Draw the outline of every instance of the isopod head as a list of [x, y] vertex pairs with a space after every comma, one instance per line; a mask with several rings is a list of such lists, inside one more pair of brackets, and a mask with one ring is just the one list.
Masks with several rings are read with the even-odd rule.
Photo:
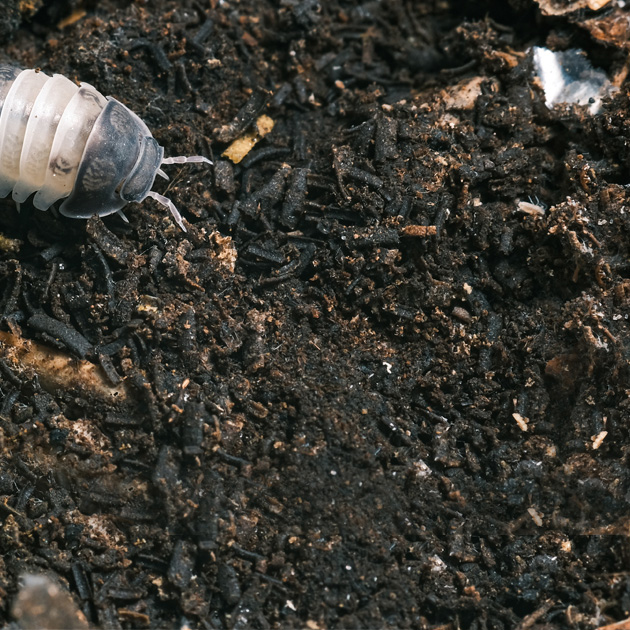
[[145, 123], [133, 112], [113, 98], [108, 96], [107, 103], [95, 122], [86, 145], [72, 192], [60, 206], [59, 211], [65, 216], [76, 218], [88, 218], [94, 215], [105, 216], [120, 211], [128, 202], [140, 202], [151, 196], [169, 209], [178, 225], [186, 231], [181, 216], [174, 204], [168, 199], [151, 190], [157, 174], [162, 174], [160, 167], [164, 164], [195, 162], [211, 163], [209, 159], [199, 156], [164, 158], [164, 150], [153, 137]]

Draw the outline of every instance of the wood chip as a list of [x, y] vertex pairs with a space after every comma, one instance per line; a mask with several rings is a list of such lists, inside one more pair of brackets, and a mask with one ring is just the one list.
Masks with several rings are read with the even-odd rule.
[[630, 630], [630, 618], [629, 618], [603, 626], [598, 626], [597, 630]]
[[84, 18], [87, 14], [86, 10], [80, 9], [73, 12], [65, 18], [61, 20], [56, 24], [59, 29], [63, 29], [74, 24]]
[[587, 5], [589, 9], [594, 11], [598, 10], [602, 8], [611, 2], [611, 0], [587, 0]]
[[608, 434], [608, 431], [602, 430], [598, 435], [590, 437], [593, 443], [592, 446], [593, 450], [597, 450], [601, 445], [603, 441]]
[[531, 507], [527, 509], [527, 511], [536, 525], [539, 527], [543, 526], [542, 514], [538, 512], [535, 508]]
[[437, 234], [437, 226], [412, 225], [408, 225], [403, 227], [401, 231], [402, 235], [406, 236], [415, 237], [421, 237], [432, 236]]
[[525, 432], [528, 430], [528, 425], [529, 419], [524, 417], [520, 414], [516, 412], [515, 411], [512, 415], [517, 424], [522, 431]]
[[273, 128], [275, 123], [268, 115], [262, 115], [257, 118], [255, 129], [248, 132], [233, 141], [223, 153], [222, 156], [226, 157], [236, 164], [240, 162], [262, 138], [264, 138]]
[[91, 395], [114, 402], [124, 402], [127, 397], [126, 385], [122, 383], [115, 386], [110, 384], [102, 368], [86, 360], [79, 360], [66, 353], [20, 337], [7, 332], [0, 331], [0, 354], [18, 374], [30, 370], [34, 371], [37, 375], [43, 388], [51, 393], [76, 389], [84, 391], [87, 395]]

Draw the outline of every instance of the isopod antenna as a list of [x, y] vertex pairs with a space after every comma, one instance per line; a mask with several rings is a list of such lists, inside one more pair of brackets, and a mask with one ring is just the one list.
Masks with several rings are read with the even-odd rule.
[[161, 163], [163, 165], [179, 164], [190, 163], [205, 163], [212, 164], [212, 161], [207, 158], [203, 156], [176, 156], [172, 157], [164, 158]]

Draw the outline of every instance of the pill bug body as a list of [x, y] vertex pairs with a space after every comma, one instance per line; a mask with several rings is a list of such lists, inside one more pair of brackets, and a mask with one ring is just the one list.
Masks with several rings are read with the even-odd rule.
[[150, 196], [168, 207], [177, 223], [185, 230], [181, 216], [170, 200], [151, 190], [157, 174], [166, 177], [160, 167], [165, 164], [193, 162], [210, 162], [206, 157], [196, 156], [164, 158], [164, 150], [157, 142], [144, 122], [128, 108], [112, 97], [106, 97], [88, 83], [76, 84], [57, 73], [51, 77], [41, 72], [0, 65], [0, 197], [5, 197], [12, 191], [14, 201], [21, 203], [34, 193], [33, 204], [38, 210], [46, 210], [56, 202], [62, 200], [59, 210], [65, 217], [88, 218], [94, 215], [104, 216], [120, 211], [128, 202], [140, 202]]

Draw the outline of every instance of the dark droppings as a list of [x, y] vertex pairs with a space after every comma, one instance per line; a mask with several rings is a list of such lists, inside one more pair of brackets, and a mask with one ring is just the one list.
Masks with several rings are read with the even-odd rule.
[[[592, 630], [628, 619], [629, 370], [630, 247], [628, 119], [630, 110], [625, 74], [627, 10], [614, 4], [549, 15], [572, 4], [528, 0], [417, 2], [200, 2], [156, 0], [149, 5], [109, 0], [99, 3], [14, 3], [0, 19], [0, 61], [81, 78], [138, 112], [170, 153], [212, 155], [212, 170], [174, 168], [163, 188], [189, 221], [185, 234], [152, 202], [127, 207], [128, 225], [117, 217], [74, 221], [0, 201], [0, 575], [0, 628], [18, 629], [63, 618], [68, 626], [107, 629], [363, 628], [470, 629], [531, 628]], [[525, 50], [531, 45], [580, 48], [620, 86], [597, 118], [575, 107], [546, 108]], [[275, 122], [273, 129], [236, 165], [222, 154], [228, 144], [253, 131], [263, 113]], [[43, 618], [32, 600], [42, 577], [57, 589]], [[47, 348], [73, 382], [43, 389], [59, 366], [37, 354]], [[98, 375], [100, 388], [120, 395], [104, 397], [85, 379], [84, 370]]]
[[26, 323], [33, 330], [44, 334], [45, 338], [51, 342], [58, 342], [62, 344], [79, 357], [84, 358], [91, 352], [92, 346], [86, 338], [77, 331], [61, 322], [42, 313], [31, 316]]

